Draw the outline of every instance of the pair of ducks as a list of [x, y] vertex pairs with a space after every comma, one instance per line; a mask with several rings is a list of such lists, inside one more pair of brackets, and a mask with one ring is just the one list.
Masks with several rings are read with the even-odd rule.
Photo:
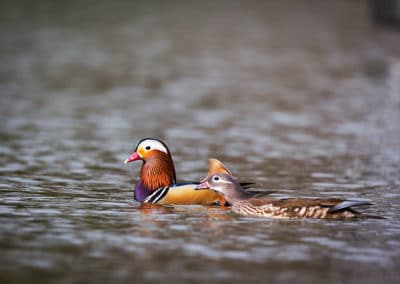
[[355, 211], [352, 207], [371, 204], [367, 202], [344, 200], [334, 198], [324, 199], [289, 198], [285, 199], [258, 198], [257, 193], [244, 189], [249, 183], [241, 183], [234, 177], [226, 166], [216, 159], [209, 159], [210, 170], [207, 177], [200, 182], [177, 183], [175, 169], [171, 154], [166, 144], [159, 140], [150, 138], [140, 140], [133, 153], [126, 159], [125, 163], [142, 160], [143, 162], [140, 172], [140, 178], [135, 187], [134, 199], [140, 202], [165, 205], [186, 205], [190, 204], [231, 206], [232, 211], [241, 215], [269, 217], [276, 218], [300, 218], [339, 219], [363, 217], [369, 216]]

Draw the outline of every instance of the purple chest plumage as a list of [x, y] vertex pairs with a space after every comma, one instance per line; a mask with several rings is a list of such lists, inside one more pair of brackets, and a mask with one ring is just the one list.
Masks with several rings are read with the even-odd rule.
[[134, 197], [135, 200], [140, 202], [144, 202], [144, 201], [150, 194], [154, 192], [155, 191], [151, 190], [145, 186], [142, 180], [139, 180], [135, 186]]

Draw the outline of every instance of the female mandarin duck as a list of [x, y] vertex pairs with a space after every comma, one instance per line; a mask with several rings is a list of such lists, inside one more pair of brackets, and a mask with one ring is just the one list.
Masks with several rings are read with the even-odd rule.
[[277, 199], [251, 198], [242, 188], [234, 176], [227, 174], [216, 174], [206, 178], [208, 179], [196, 187], [196, 189], [211, 189], [224, 195], [227, 201], [232, 205], [231, 210], [241, 215], [256, 216], [276, 218], [308, 218], [331, 219], [359, 218], [366, 217], [379, 218], [381, 217], [363, 214], [356, 211], [351, 207], [363, 205], [370, 205], [370, 203], [363, 201], [349, 201], [334, 198], [324, 199], [297, 199], [293, 198], [283, 199]]
[[[169, 150], [165, 143], [159, 140], [151, 138], [145, 138], [138, 142], [135, 150], [125, 162], [126, 163], [142, 160], [143, 164], [140, 173], [140, 178], [135, 187], [134, 195], [134, 199], [140, 202], [174, 205], [200, 204], [201, 205], [226, 205], [226, 200], [222, 195], [212, 190], [196, 191], [195, 188], [200, 183], [189, 183], [177, 184], [174, 164]], [[210, 159], [210, 170], [209, 175], [218, 173], [231, 174], [229, 170], [218, 160]]]

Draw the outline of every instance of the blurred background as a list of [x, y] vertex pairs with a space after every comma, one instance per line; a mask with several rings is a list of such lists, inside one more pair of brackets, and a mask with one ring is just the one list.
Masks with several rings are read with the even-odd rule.
[[[317, 283], [398, 283], [400, 276], [400, 56], [399, 1], [145, 1], [16, 1], [0, 2], [0, 278], [2, 283], [149, 282], [226, 282], [239, 281]], [[386, 216], [385, 220], [342, 222], [263, 220], [239, 217], [219, 208], [185, 207], [139, 210], [132, 193], [141, 163], [127, 166], [122, 164], [140, 139], [145, 137], [159, 138], [166, 142], [172, 152], [179, 180], [198, 180], [206, 175], [208, 157], [215, 157], [225, 162], [240, 179], [256, 181], [258, 188], [278, 190], [278, 196], [336, 197], [369, 200], [373, 205], [366, 212]]]

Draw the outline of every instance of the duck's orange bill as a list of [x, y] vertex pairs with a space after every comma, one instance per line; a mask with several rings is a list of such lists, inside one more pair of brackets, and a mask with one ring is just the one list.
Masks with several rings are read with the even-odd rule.
[[195, 187], [195, 190], [205, 189], [209, 189], [210, 188], [208, 182], [205, 182], [201, 183]]
[[138, 153], [137, 152], [133, 152], [129, 157], [129, 158], [124, 161], [125, 164], [130, 163], [128, 162], [136, 161], [141, 159]]

